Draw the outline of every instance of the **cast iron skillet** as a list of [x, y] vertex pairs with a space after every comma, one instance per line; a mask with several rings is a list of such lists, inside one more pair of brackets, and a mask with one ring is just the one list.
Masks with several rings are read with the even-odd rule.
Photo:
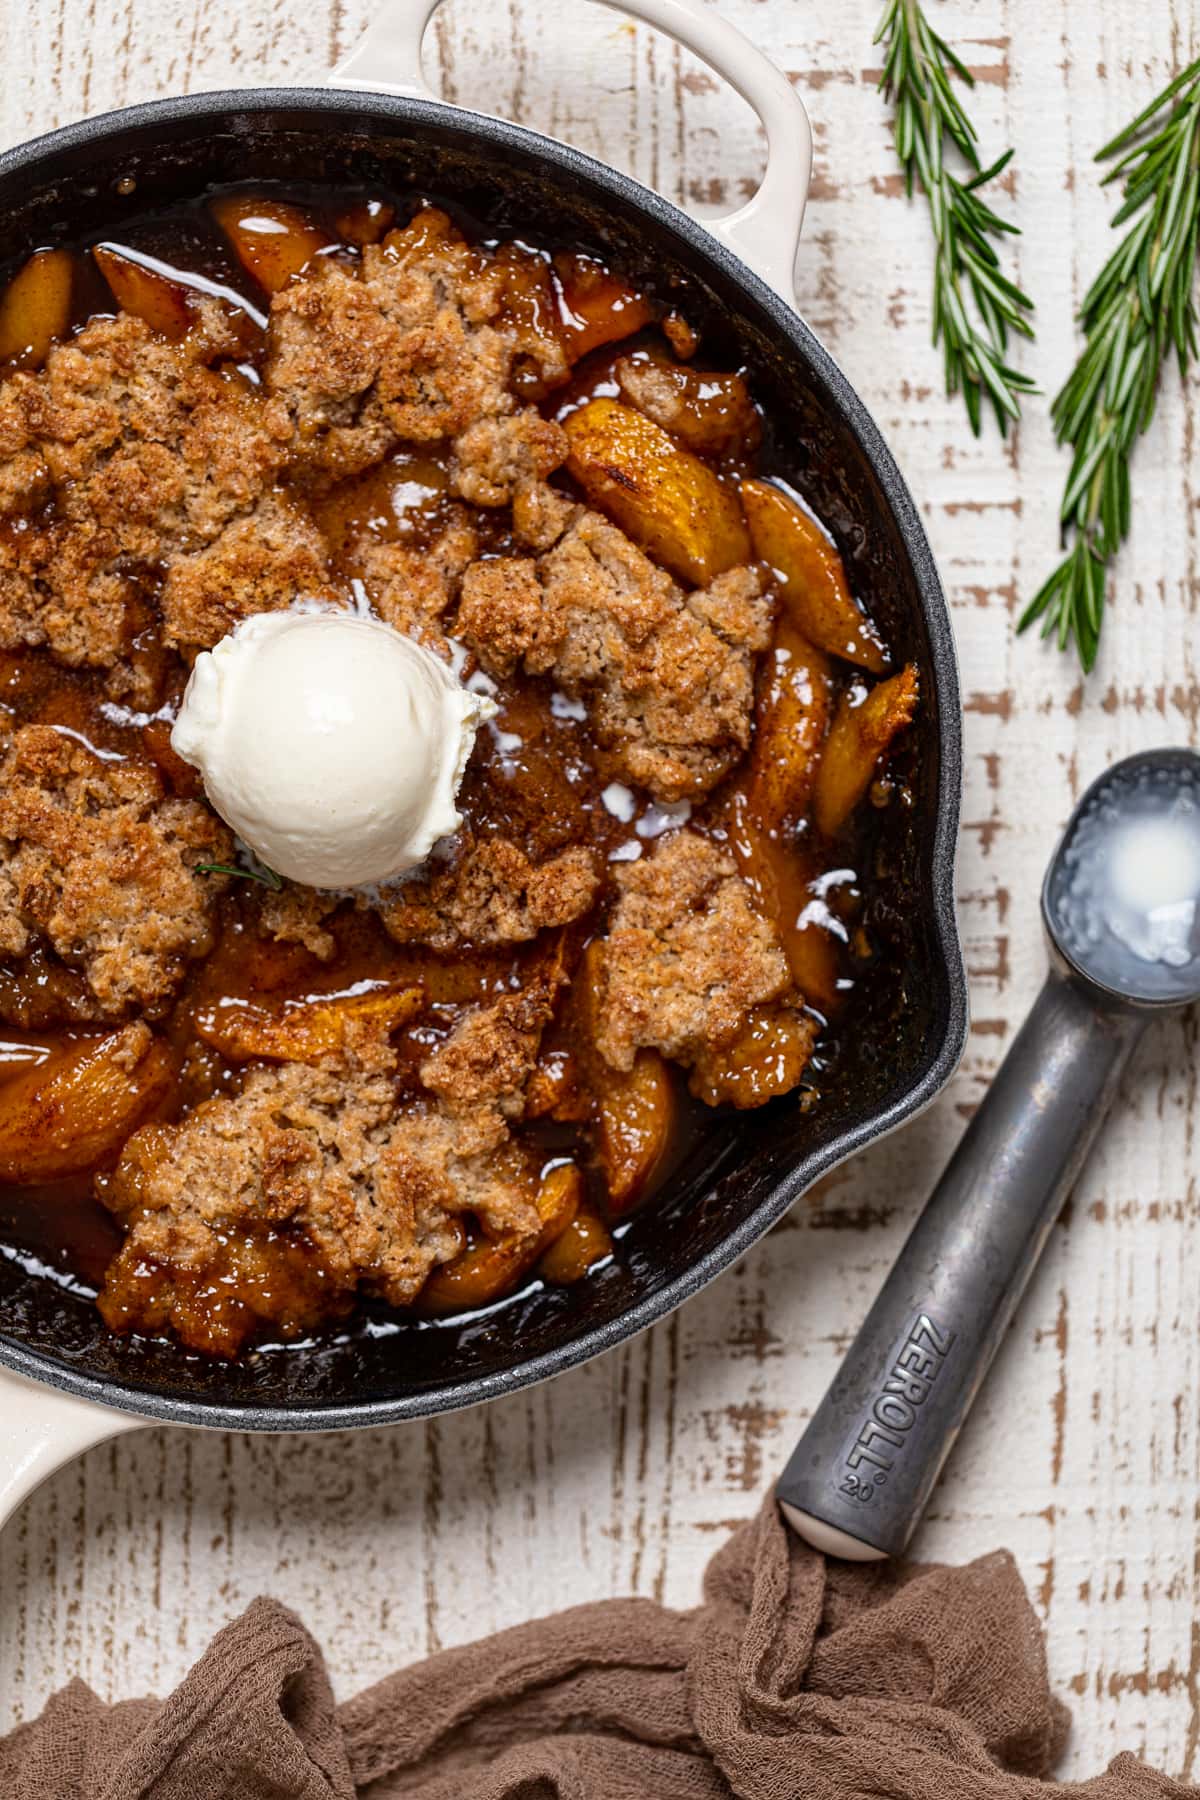
[[960, 720], [953, 641], [942, 591], [913, 502], [868, 412], [801, 319], [730, 251], [660, 197], [586, 156], [520, 128], [421, 99], [300, 88], [207, 94], [141, 106], [61, 130], [0, 157], [0, 264], [81, 233], [119, 237], [123, 219], [220, 183], [250, 179], [382, 183], [456, 201], [500, 233], [598, 251], [660, 294], [674, 297], [704, 330], [706, 356], [744, 359], [770, 413], [775, 449], [839, 539], [855, 589], [867, 598], [896, 655], [919, 662], [923, 699], [907, 757], [912, 803], [881, 814], [872, 931], [883, 949], [878, 980], [865, 986], [820, 1105], [806, 1116], [785, 1099], [763, 1112], [719, 1119], [656, 1200], [630, 1224], [614, 1263], [570, 1291], [534, 1289], [484, 1316], [437, 1325], [372, 1319], [331, 1341], [261, 1352], [237, 1366], [203, 1360], [167, 1342], [127, 1340], [106, 1333], [89, 1299], [7, 1260], [0, 1261], [0, 1363], [72, 1394], [164, 1421], [242, 1429], [318, 1429], [374, 1425], [444, 1411], [512, 1391], [592, 1357], [660, 1318], [741, 1256], [821, 1174], [923, 1108], [953, 1071], [966, 1037], [966, 997], [953, 911], [954, 852], [960, 789]]

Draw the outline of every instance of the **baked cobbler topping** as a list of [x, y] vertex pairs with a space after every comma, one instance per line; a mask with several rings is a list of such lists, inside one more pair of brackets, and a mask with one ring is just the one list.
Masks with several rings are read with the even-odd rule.
[[[129, 231], [129, 242], [61, 253], [0, 318], [0, 1010], [0, 1236], [97, 1283], [102, 1316], [115, 1331], [167, 1332], [210, 1354], [309, 1332], [365, 1301], [446, 1313], [497, 1301], [529, 1278], [567, 1283], [610, 1254], [627, 1212], [650, 1197], [711, 1108], [816, 1101], [823, 1038], [871, 961], [857, 851], [863, 810], [894, 800], [886, 759], [918, 703], [916, 669], [899, 666], [850, 590], [834, 543], [775, 468], [760, 468], [763, 423], [743, 372], [705, 369], [695, 331], [592, 257], [473, 240], [437, 207], [332, 193], [307, 202], [237, 190]], [[391, 660], [430, 677], [431, 709], [385, 718]], [[439, 762], [434, 717], [446, 697], [476, 735]], [[353, 664], [367, 634], [381, 665]]]

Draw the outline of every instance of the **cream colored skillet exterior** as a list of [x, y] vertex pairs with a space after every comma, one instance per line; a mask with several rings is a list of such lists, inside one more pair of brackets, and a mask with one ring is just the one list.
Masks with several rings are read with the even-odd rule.
[[[698, 0], [622, 0], [619, 10], [664, 31], [698, 55], [749, 102], [762, 121], [767, 141], [767, 165], [757, 193], [742, 207], [708, 226], [790, 304], [794, 301], [793, 272], [811, 174], [812, 136], [807, 112], [783, 75], [746, 37]], [[89, 1447], [148, 1423], [126, 1412], [101, 1407], [0, 1369], [0, 1526], [44, 1478]], [[372, 26], [329, 78], [330, 85], [353, 90], [435, 98], [422, 76], [421, 49], [425, 29], [441, 0], [386, 0]]]

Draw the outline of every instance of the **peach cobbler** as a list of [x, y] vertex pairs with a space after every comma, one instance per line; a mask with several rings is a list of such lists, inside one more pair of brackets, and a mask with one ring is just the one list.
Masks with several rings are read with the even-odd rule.
[[[823, 1036], [871, 962], [857, 850], [864, 818], [905, 796], [887, 761], [917, 702], [916, 670], [898, 665], [849, 586], [834, 542], [764, 453], [760, 402], [740, 372], [710, 367], [689, 321], [591, 256], [494, 241], [432, 205], [375, 193], [276, 193], [226, 189], [98, 245], [39, 251], [9, 280], [0, 315], [0, 1239], [93, 1286], [106, 1324], [226, 1356], [346, 1317], [360, 1300], [436, 1314], [479, 1308], [533, 1279], [567, 1284], [610, 1254], [623, 1217], [655, 1191], [704, 1108], [818, 1104]], [[379, 621], [435, 657], [448, 687], [479, 698], [477, 730], [456, 790], [457, 827], [396, 878], [342, 888], [289, 879], [231, 830], [174, 730], [192, 671], [258, 617], [301, 608]]]

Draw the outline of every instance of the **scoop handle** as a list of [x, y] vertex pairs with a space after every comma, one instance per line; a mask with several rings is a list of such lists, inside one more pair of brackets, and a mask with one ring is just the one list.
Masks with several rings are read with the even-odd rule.
[[778, 1483], [777, 1495], [785, 1515], [801, 1535], [829, 1554], [869, 1561], [904, 1551], [1044, 1247], [1049, 1231], [1110, 1107], [1126, 1063], [1145, 1025], [1145, 1014], [1103, 1004], [1073, 977], [1056, 966], [1048, 979]]

